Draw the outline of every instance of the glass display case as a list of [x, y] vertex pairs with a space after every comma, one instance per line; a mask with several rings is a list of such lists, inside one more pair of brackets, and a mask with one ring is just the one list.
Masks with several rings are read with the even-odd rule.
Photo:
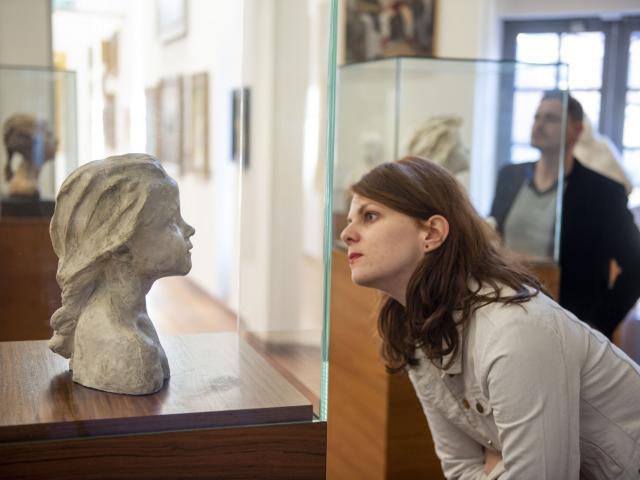
[[[334, 94], [337, 2], [236, 2], [170, 2], [126, 2], [113, 7], [123, 9], [99, 22], [102, 11], [90, 12], [90, 1], [78, 12], [72, 3], [53, 6], [53, 47], [66, 70], [0, 67], [0, 121], [19, 111], [42, 120], [32, 150], [41, 152], [48, 136], [58, 140], [54, 159], [40, 154], [39, 200], [51, 205], [27, 225], [2, 214], [0, 238], [0, 405], [0, 475], [21, 476], [27, 468], [35, 476], [59, 475], [105, 467], [82, 459], [57, 463], [54, 452], [86, 448], [111, 449], [118, 460], [107, 466], [115, 478], [127, 478], [132, 469], [151, 478], [166, 476], [201, 478], [236, 468], [254, 478], [325, 478], [328, 362], [327, 249], [326, 223], [332, 215], [324, 209], [331, 176], [332, 99]], [[50, 318], [61, 305], [61, 292], [56, 280], [58, 264], [48, 230], [59, 185], [78, 165], [131, 151], [154, 154], [179, 187], [181, 217], [194, 227], [191, 272], [184, 277], [161, 278], [149, 289], [144, 307], [165, 351], [172, 374], [158, 392], [146, 395], [120, 394], [89, 388], [73, 381], [73, 362], [49, 350]], [[3, 149], [0, 168], [25, 159], [17, 153], [9, 163]], [[0, 187], [9, 192], [9, 185], [3, 177]]]
[[[477, 211], [495, 225], [497, 220], [490, 217], [500, 211], [500, 194], [517, 187], [508, 182], [498, 185], [498, 174], [507, 165], [537, 160], [540, 156], [537, 150], [529, 146], [536, 111], [542, 95], [537, 92], [514, 99], [514, 85], [525, 85], [530, 78], [553, 74], [566, 67], [562, 64], [544, 65], [499, 61], [399, 57], [346, 65], [340, 68], [338, 74], [336, 154], [333, 212], [335, 232], [339, 234], [349, 202], [348, 187], [373, 166], [409, 155], [425, 156], [439, 162], [451, 171], [466, 189]], [[505, 235], [506, 244], [535, 261], [558, 263], [562, 196], [553, 195], [533, 221], [546, 224], [545, 237], [538, 242], [525, 242], [517, 236]], [[563, 176], [561, 159], [565, 156], [561, 146], [555, 159], [559, 179]], [[564, 124], [566, 113], [566, 92], [558, 92], [563, 105], [562, 119], [558, 119], [558, 124]], [[497, 218], [498, 229], [504, 234], [503, 218]]]
[[76, 92], [76, 78], [74, 72], [40, 68], [0, 65], [0, 123], [3, 133], [0, 163], [2, 170], [0, 177], [0, 193], [2, 197], [0, 217], [35, 216], [40, 213], [51, 215], [55, 193], [66, 176], [78, 165], [77, 147]]
[[[477, 211], [500, 229], [499, 221], [489, 218], [496, 210], [494, 198], [513, 192], [519, 185], [499, 177], [499, 172], [522, 168], [517, 163], [539, 159], [539, 151], [528, 147], [541, 93], [526, 90], [524, 85], [534, 76], [555, 74], [565, 67], [561, 65], [539, 65], [508, 62], [399, 57], [356, 63], [340, 67], [338, 73], [333, 205], [333, 257], [331, 287], [331, 354], [330, 411], [332, 424], [328, 440], [335, 451], [349, 451], [350, 445], [359, 444], [358, 453], [328, 455], [328, 473], [343, 478], [442, 478], [441, 464], [434, 451], [433, 443], [422, 409], [409, 378], [403, 374], [388, 374], [380, 358], [381, 341], [376, 331], [376, 320], [383, 297], [374, 290], [354, 285], [345, 247], [339, 236], [345, 225], [350, 202], [350, 185], [375, 166], [411, 155], [428, 157], [448, 168], [466, 189]], [[561, 199], [553, 195], [542, 220], [547, 223], [544, 252], [521, 251], [549, 291], [557, 294], [559, 283], [558, 246]], [[562, 106], [560, 118], [554, 118], [558, 125], [565, 124], [566, 93], [559, 93]], [[558, 161], [564, 156], [561, 148], [549, 159], [558, 165], [558, 179], [563, 177]], [[528, 93], [514, 100], [514, 86], [516, 82]]]

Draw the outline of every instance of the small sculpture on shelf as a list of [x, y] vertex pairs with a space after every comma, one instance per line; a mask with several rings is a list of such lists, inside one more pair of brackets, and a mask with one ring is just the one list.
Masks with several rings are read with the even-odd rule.
[[467, 190], [469, 186], [469, 175], [470, 155], [468, 150], [464, 145], [461, 138], [460, 131], [463, 121], [461, 117], [456, 115], [437, 115], [429, 118], [416, 130], [409, 143], [408, 154], [428, 158], [440, 164], [453, 174]]
[[157, 159], [147, 154], [128, 154], [91, 162], [76, 169], [64, 182], [59, 191], [50, 230], [54, 250], [59, 259], [57, 279], [62, 291], [62, 305], [50, 319], [54, 334], [48, 343], [51, 350], [69, 359], [74, 381], [85, 386], [110, 392], [133, 394], [148, 394], [159, 390], [170, 374], [167, 358], [146, 309], [145, 297], [155, 280], [165, 276], [186, 275], [191, 269], [190, 238], [196, 231], [183, 220], [180, 212], [178, 187], [175, 181], [169, 177]]
[[[16, 113], [8, 118], [4, 123], [3, 130], [3, 137], [7, 155], [4, 171], [5, 179], [8, 183], [8, 193], [10, 197], [39, 199], [38, 177], [45, 162], [52, 160], [55, 156], [58, 142], [47, 121], [38, 119], [33, 115], [21, 113]], [[12, 161], [15, 154], [19, 154], [21, 159], [18, 165], [14, 170]]]

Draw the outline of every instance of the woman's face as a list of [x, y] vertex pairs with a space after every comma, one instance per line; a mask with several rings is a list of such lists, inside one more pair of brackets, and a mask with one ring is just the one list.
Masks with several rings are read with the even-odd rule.
[[195, 232], [194, 228], [185, 222], [180, 213], [178, 190], [174, 183], [154, 193], [147, 207], [144, 224], [139, 228], [127, 245], [132, 256], [132, 261], [135, 269], [141, 276], [149, 278], [157, 278], [176, 275], [186, 275], [191, 269], [191, 256], [190, 252], [192, 245], [189, 239]]
[[404, 293], [410, 277], [424, 257], [426, 251], [425, 246], [426, 231], [423, 225], [415, 219], [367, 198], [354, 194], [348, 216], [348, 226], [341, 232], [341, 239], [348, 245], [348, 255], [353, 282], [359, 285], [380, 289], [404, 304]]

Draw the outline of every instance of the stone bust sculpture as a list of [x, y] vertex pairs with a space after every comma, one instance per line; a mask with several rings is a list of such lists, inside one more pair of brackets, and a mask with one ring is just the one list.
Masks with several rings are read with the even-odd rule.
[[48, 346], [57, 353], [69, 359], [74, 381], [88, 387], [111, 392], [133, 394], [148, 394], [159, 390], [170, 373], [166, 356], [153, 325], [147, 315], [145, 297], [155, 280], [162, 277], [187, 274], [191, 268], [190, 250], [192, 246], [189, 239], [196, 231], [181, 218], [177, 183], [167, 175], [157, 158], [144, 154], [128, 154], [91, 162], [73, 171], [60, 187], [50, 229], [54, 251], [59, 258], [57, 279], [62, 291], [62, 305], [51, 318], [51, 326], [55, 330]]
[[[3, 127], [3, 138], [7, 154], [7, 158], [5, 166], [5, 179], [9, 182], [8, 189], [9, 196], [16, 197], [39, 198], [38, 177], [44, 163], [54, 158], [57, 147], [57, 141], [48, 123], [43, 120], [37, 120], [33, 115], [17, 113], [13, 115], [6, 120]], [[15, 154], [20, 154], [22, 158], [16, 169], [12, 169], [12, 159]]]

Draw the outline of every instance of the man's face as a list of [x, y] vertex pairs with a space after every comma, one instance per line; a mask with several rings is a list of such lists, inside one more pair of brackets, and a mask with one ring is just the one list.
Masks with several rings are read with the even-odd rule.
[[[538, 108], [535, 115], [531, 135], [531, 145], [544, 153], [555, 154], [559, 155], [561, 144], [562, 122], [562, 102], [558, 99], [543, 99]], [[582, 127], [581, 122], [573, 120], [570, 117], [567, 122], [567, 129], [566, 134], [567, 148], [573, 148]]]

